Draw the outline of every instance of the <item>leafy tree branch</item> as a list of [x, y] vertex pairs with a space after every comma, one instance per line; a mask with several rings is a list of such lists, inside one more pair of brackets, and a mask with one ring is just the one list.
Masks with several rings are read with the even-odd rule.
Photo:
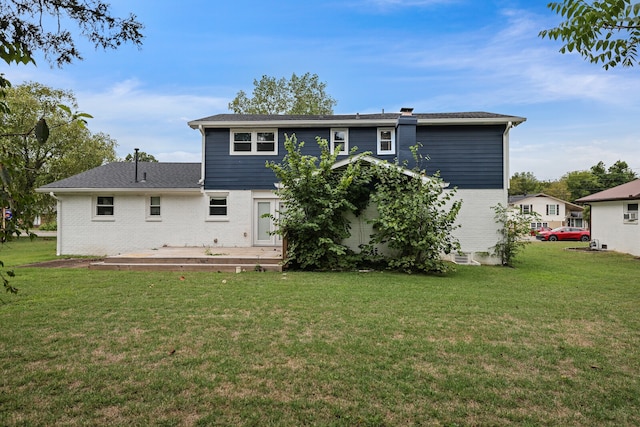
[[565, 0], [561, 2], [552, 2], [547, 5], [551, 10], [565, 19], [558, 26], [550, 29], [544, 30], [539, 33], [539, 37], [560, 40], [564, 43], [560, 50], [562, 54], [575, 51], [592, 63], [601, 64], [605, 70], [618, 65], [630, 67], [638, 64], [637, 53], [638, 44], [640, 40], [640, 3], [633, 3], [629, 0], [605, 0], [590, 2], [582, 0]]

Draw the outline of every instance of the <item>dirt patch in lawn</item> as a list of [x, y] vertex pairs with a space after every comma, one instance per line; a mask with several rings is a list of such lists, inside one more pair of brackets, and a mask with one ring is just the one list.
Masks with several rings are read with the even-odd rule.
[[23, 265], [19, 267], [40, 268], [88, 268], [90, 264], [94, 262], [98, 262], [103, 260], [103, 258], [66, 258], [62, 259], [58, 259]]

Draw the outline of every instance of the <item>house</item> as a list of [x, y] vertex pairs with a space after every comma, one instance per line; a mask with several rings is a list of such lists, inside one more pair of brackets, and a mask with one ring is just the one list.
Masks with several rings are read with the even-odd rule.
[[635, 180], [579, 199], [575, 202], [590, 205], [590, 216], [592, 245], [598, 249], [606, 249], [640, 256], [640, 227], [638, 223], [640, 196], [640, 179]]
[[561, 226], [582, 227], [586, 225], [583, 221], [583, 207], [543, 193], [538, 193], [531, 195], [518, 195], [509, 197], [509, 206], [519, 209], [521, 213], [526, 214], [536, 213], [539, 217], [539, 221], [531, 223], [531, 230], [537, 230], [542, 227], [556, 228]]
[[[414, 114], [411, 108], [396, 113], [312, 116], [290, 115], [254, 115], [220, 114], [188, 122], [190, 127], [200, 132], [203, 160], [201, 164], [157, 163], [139, 163], [119, 163], [109, 164], [39, 188], [39, 192], [52, 193], [58, 200], [59, 254], [114, 254], [164, 246], [246, 247], [280, 245], [279, 236], [272, 234], [273, 224], [264, 214], [276, 214], [280, 207], [275, 191], [278, 185], [273, 171], [265, 166], [267, 161], [280, 162], [285, 154], [284, 143], [286, 135], [296, 135], [298, 141], [305, 141], [305, 154], [320, 155], [315, 137], [326, 138], [332, 151], [339, 150], [339, 160], [347, 159], [352, 148], [357, 147], [359, 152], [371, 152], [371, 157], [381, 160], [414, 162], [410, 147], [421, 143], [420, 153], [430, 160], [423, 165], [429, 174], [439, 171], [442, 178], [464, 203], [457, 219], [462, 227], [455, 231], [464, 251], [472, 259], [486, 257], [497, 238], [493, 206], [507, 203], [509, 135], [511, 128], [525, 121], [522, 117], [480, 112], [435, 114]], [[354, 230], [363, 239], [368, 239], [368, 231]]]

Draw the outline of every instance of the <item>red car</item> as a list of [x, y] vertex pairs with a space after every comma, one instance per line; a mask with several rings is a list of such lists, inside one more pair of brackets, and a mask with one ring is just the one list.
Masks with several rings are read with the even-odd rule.
[[542, 231], [535, 237], [539, 240], [546, 241], [553, 241], [576, 240], [586, 242], [590, 241], [590, 231], [582, 228], [563, 226], [565, 227], [560, 227], [547, 231]]

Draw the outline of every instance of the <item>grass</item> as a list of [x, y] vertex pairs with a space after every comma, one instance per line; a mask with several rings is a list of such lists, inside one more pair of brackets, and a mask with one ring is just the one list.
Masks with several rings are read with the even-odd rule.
[[[640, 424], [640, 308], [639, 260], [621, 254], [563, 250], [578, 243], [533, 243], [527, 248], [516, 268], [459, 266], [457, 273], [445, 277], [380, 273], [143, 273], [56, 269], [16, 268], [18, 296], [6, 295], [0, 305], [2, 378], [0, 385], [0, 425], [18, 425], [345, 425], [558, 425], [631, 426]], [[14, 266], [55, 256], [55, 241], [19, 242], [0, 256]]]

